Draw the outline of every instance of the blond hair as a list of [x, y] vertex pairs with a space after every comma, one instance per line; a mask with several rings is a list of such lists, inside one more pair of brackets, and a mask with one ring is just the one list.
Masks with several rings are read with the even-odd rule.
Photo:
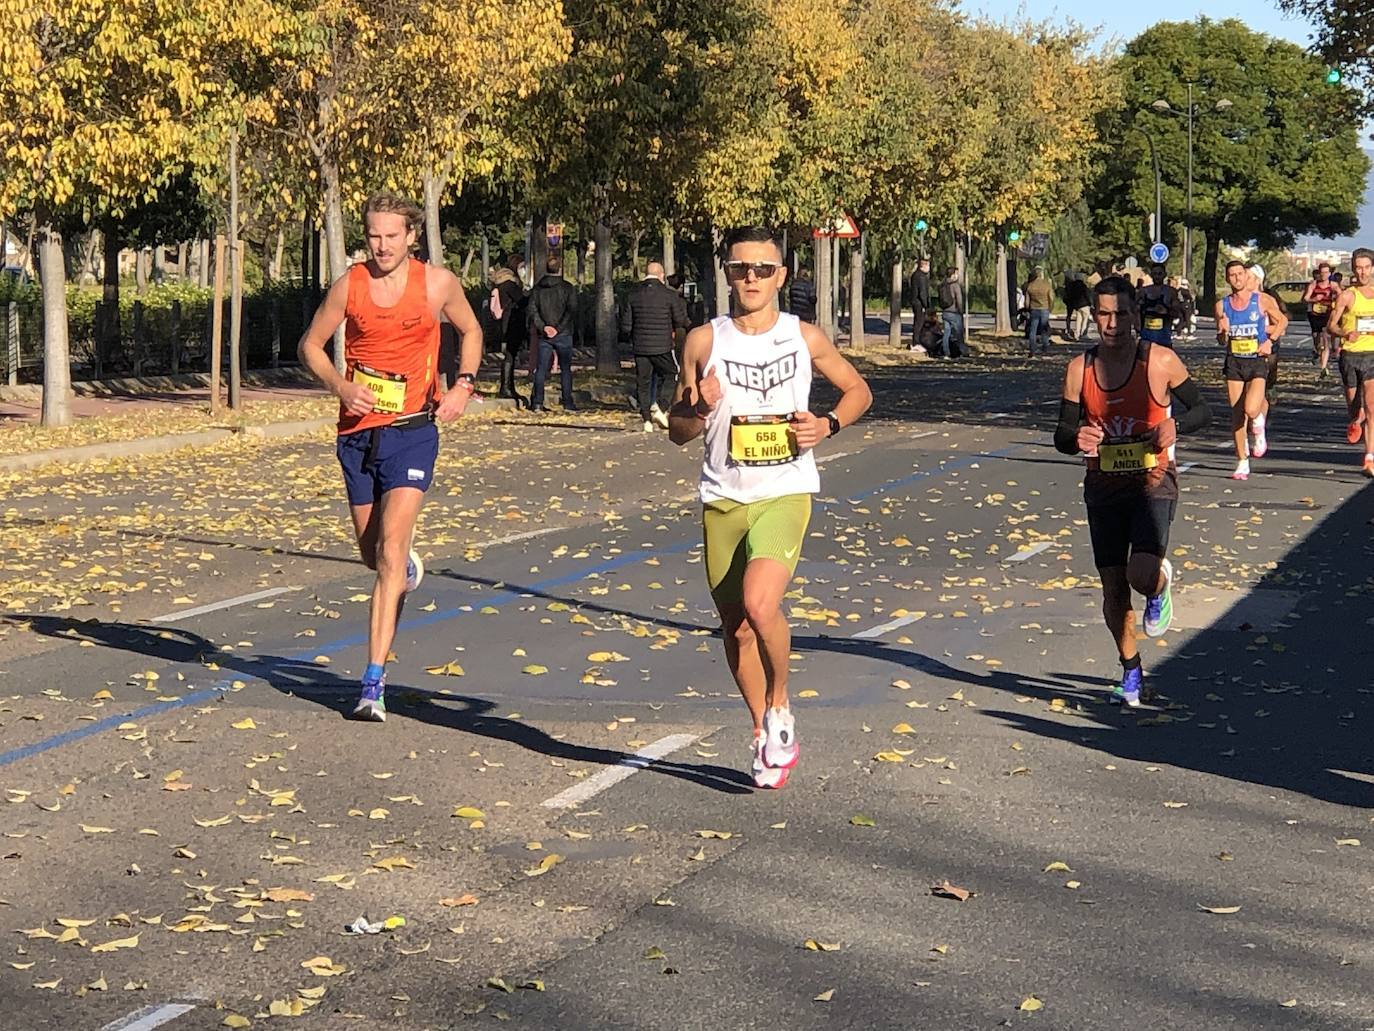
[[422, 219], [422, 213], [420, 208], [410, 200], [392, 191], [380, 191], [368, 197], [363, 209], [364, 226], [369, 215], [375, 213], [392, 213], [402, 215], [406, 221], [407, 231], [419, 230]]

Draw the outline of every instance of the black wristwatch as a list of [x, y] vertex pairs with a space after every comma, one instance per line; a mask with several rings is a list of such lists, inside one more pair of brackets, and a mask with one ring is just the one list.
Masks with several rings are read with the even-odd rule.
[[840, 431], [842, 426], [834, 411], [830, 411], [825, 417], [829, 425], [829, 436], [834, 438]]

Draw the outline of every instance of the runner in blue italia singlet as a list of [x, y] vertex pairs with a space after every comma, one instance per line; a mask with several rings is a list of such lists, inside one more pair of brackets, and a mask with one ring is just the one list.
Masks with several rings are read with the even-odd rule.
[[1268, 449], [1265, 420], [1265, 391], [1272, 369], [1276, 344], [1287, 325], [1287, 319], [1272, 297], [1259, 291], [1250, 269], [1241, 262], [1233, 261], [1226, 265], [1226, 277], [1232, 293], [1216, 303], [1217, 338], [1225, 350], [1223, 371], [1232, 413], [1232, 429], [1237, 458], [1233, 479], [1246, 481], [1250, 473], [1250, 457], [1262, 458]]
[[[781, 248], [769, 229], [751, 228], [735, 230], [727, 238], [726, 275], [732, 290], [731, 312], [689, 332], [669, 424], [670, 439], [680, 445], [705, 435], [705, 452], [700, 483], [707, 578], [721, 621], [727, 662], [752, 718], [751, 772], [756, 787], [782, 788], [800, 755], [787, 689], [791, 635], [781, 604], [798, 561], [819, 479], [812, 448], [862, 416], [872, 401], [865, 381], [818, 327], [777, 311], [776, 299], [786, 277]], [[820, 418], [809, 411], [813, 368], [842, 393], [834, 409]]]

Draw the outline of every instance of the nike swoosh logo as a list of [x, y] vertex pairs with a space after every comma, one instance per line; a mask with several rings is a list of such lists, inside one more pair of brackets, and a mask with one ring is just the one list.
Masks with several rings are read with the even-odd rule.
[[785, 556], [789, 561], [796, 556], [799, 546], [795, 546], [791, 549], [785, 550]]

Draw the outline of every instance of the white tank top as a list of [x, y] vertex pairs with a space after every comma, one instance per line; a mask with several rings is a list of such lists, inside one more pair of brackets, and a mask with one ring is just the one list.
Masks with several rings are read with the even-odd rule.
[[722, 386], [722, 399], [705, 423], [705, 456], [700, 484], [701, 501], [731, 500], [744, 503], [795, 494], [819, 492], [819, 477], [812, 450], [796, 453], [794, 440], [788, 435], [787, 415], [808, 410], [812, 375], [811, 356], [796, 316], [780, 312], [773, 327], [762, 334], [742, 333], [728, 314], [712, 319], [713, 347], [703, 370], [714, 368]]

